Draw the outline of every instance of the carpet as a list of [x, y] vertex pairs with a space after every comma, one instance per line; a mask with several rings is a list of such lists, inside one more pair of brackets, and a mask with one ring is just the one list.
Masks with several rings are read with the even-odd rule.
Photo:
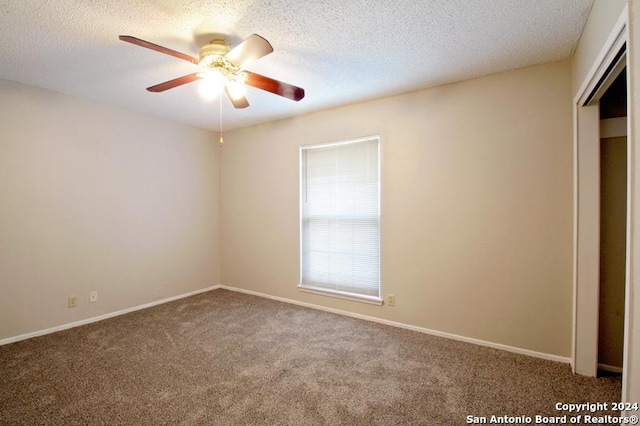
[[103, 321], [0, 347], [0, 425], [64, 424], [299, 425], [420, 425], [467, 425], [467, 416], [560, 416], [566, 414], [555, 409], [555, 403], [619, 401], [621, 380], [615, 377], [589, 378], [573, 375], [568, 365], [515, 354], [225, 290], [216, 290]]

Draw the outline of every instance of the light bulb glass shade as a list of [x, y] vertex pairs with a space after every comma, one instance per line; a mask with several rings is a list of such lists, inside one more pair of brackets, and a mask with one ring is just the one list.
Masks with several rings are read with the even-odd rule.
[[229, 95], [233, 100], [237, 100], [241, 99], [245, 96], [246, 92], [246, 87], [242, 84], [234, 80], [227, 81], [226, 87]]
[[225, 84], [226, 80], [219, 72], [215, 71], [211, 71], [198, 74], [198, 76], [202, 78], [200, 81], [199, 90], [200, 95], [205, 99], [209, 101], [216, 99], [220, 94]]

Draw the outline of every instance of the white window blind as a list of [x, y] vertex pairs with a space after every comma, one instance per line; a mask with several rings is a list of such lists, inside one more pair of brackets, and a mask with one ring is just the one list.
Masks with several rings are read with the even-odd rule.
[[379, 137], [372, 137], [364, 139], [323, 145], [305, 146], [300, 148], [301, 198], [301, 288], [361, 299], [375, 303], [380, 301], [380, 264]]

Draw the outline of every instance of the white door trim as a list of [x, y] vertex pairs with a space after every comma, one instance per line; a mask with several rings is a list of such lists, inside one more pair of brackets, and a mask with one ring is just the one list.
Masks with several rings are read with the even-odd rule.
[[[597, 101], [614, 79], [609, 76], [614, 76], [627, 64], [627, 55], [619, 54], [628, 43], [629, 11], [626, 5], [575, 97], [573, 103], [574, 165], [574, 226], [573, 287], [574, 293], [572, 357], [572, 367], [574, 372], [582, 375], [593, 376], [597, 375], [597, 355], [599, 284], [599, 111]], [[631, 307], [629, 300], [631, 284], [630, 278], [631, 198], [628, 192], [627, 201], [627, 242], [625, 292], [626, 298], [622, 392], [622, 400], [626, 401], [627, 391], [627, 372], [626, 368], [629, 350]], [[627, 175], [628, 191], [631, 187], [632, 163], [628, 163]], [[628, 143], [628, 157], [631, 162], [631, 144]]]

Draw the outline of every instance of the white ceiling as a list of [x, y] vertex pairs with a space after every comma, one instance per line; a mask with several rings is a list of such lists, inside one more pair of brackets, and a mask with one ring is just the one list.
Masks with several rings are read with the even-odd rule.
[[209, 41], [211, 34], [226, 34], [233, 46], [254, 32], [264, 37], [274, 46], [274, 52], [247, 66], [249, 70], [303, 87], [307, 96], [297, 103], [254, 88], [248, 88], [247, 98], [252, 106], [236, 111], [225, 97], [222, 101], [223, 130], [259, 123], [341, 105], [453, 82], [488, 74], [562, 59], [571, 56], [594, 0], [135, 0], [0, 0], [0, 77], [103, 103], [148, 113], [160, 117], [211, 130], [219, 130], [219, 100], [207, 101], [198, 93], [199, 81], [161, 93], [146, 92], [146, 87], [197, 71], [193, 64], [118, 40], [118, 35], [131, 35], [196, 57], [199, 47]]

